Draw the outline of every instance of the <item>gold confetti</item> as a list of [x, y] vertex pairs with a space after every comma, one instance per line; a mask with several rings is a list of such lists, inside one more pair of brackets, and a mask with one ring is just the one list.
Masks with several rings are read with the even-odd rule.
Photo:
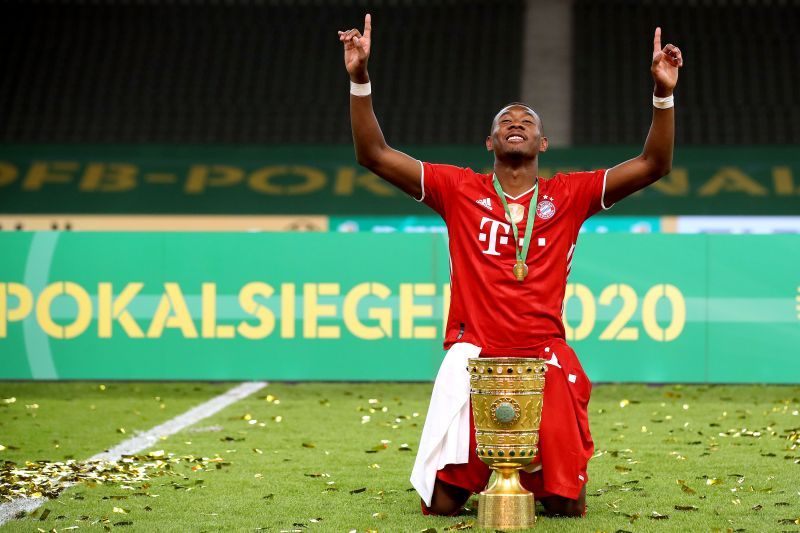
[[710, 478], [706, 479], [706, 485], [715, 485], [722, 484], [722, 482], [720, 479], [716, 478]]
[[252, 451], [260, 455], [263, 454], [263, 451], [257, 448], [253, 448]]
[[676, 505], [673, 507], [677, 510], [682, 511], [695, 511], [699, 509], [697, 506], [691, 505]]
[[368, 468], [373, 469], [379, 469], [381, 468], [379, 464], [375, 463], [374, 463], [370, 465], [369, 464]]
[[28, 409], [37, 409], [39, 408], [39, 404], [35, 403], [31, 404], [27, 404], [25, 407]]
[[463, 530], [470, 529], [474, 526], [474, 521], [468, 520], [470, 521], [463, 521], [443, 528], [444, 531], [448, 531]]
[[122, 508], [118, 507], [113, 507], [113, 512], [115, 513], [124, 514], [128, 514], [130, 510]]
[[15, 403], [17, 401], [16, 397], [9, 397], [11, 398], [6, 398], [2, 399], [2, 403], [7, 405]]
[[387, 515], [386, 514], [386, 513], [381, 512], [377, 512], [372, 514], [372, 517], [378, 519], [385, 519]]
[[4, 445], [0, 444], [0, 451], [2, 451], [6, 449], [6, 447]]
[[123, 428], [121, 427], [116, 430], [118, 433], [125, 434], [126, 432], [125, 428]]
[[282, 421], [283, 417], [279, 415], [274, 417], [273, 416], [273, 420], [277, 423], [283, 422]]
[[649, 516], [649, 518], [656, 520], [661, 520], [668, 519], [670, 515], [664, 515], [653, 510]]
[[627, 399], [624, 399], [619, 402], [619, 407], [622, 408], [623, 408], [629, 405], [630, 403], [631, 402]]
[[357, 494], [365, 492], [368, 489], [365, 487], [361, 487], [363, 488], [354, 489], [349, 491], [350, 494]]
[[106, 389], [106, 385], [104, 384], [100, 384], [98, 387], [99, 390], [101, 391], [105, 391]]
[[307, 448], [316, 448], [316, 445], [313, 443], [307, 442], [303, 442], [302, 445], [302, 447]]
[[[174, 466], [180, 464], [190, 467], [197, 465], [205, 466], [215, 463], [218, 469], [228, 465], [221, 457], [210, 458], [179, 457], [159, 451], [145, 455], [127, 455], [116, 461], [79, 461], [71, 460], [54, 462], [46, 461], [27, 462], [23, 465], [8, 461], [0, 461], [0, 477], [4, 482], [0, 484], [0, 500], [8, 500], [23, 497], [36, 499], [41, 498], [55, 499], [64, 489], [82, 482], [91, 487], [100, 484], [119, 484], [124, 488], [135, 490], [129, 484], [142, 483], [140, 490], [146, 491], [150, 486], [145, 482], [155, 476], [174, 475]], [[71, 497], [77, 500], [85, 499], [80, 492]], [[107, 499], [120, 500], [128, 496], [111, 496]], [[142, 492], [134, 494], [154, 497], [158, 495]], [[154, 459], [153, 454], [159, 457]], [[180, 486], [174, 488], [186, 488]]]

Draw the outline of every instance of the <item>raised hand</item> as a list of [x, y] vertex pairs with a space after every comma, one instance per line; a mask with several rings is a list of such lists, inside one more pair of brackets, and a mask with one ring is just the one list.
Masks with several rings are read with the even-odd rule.
[[338, 31], [339, 38], [344, 47], [344, 58], [345, 66], [350, 76], [351, 80], [357, 83], [365, 83], [369, 80], [367, 72], [367, 64], [370, 52], [371, 42], [371, 14], [365, 16], [363, 36], [356, 28], [345, 31]]
[[678, 75], [678, 69], [683, 66], [683, 61], [680, 49], [672, 44], [668, 44], [662, 48], [661, 41], [661, 28], [657, 27], [654, 35], [653, 50], [653, 54], [651, 66], [651, 72], [656, 85], [656, 96], [667, 96], [671, 94], [677, 83]]

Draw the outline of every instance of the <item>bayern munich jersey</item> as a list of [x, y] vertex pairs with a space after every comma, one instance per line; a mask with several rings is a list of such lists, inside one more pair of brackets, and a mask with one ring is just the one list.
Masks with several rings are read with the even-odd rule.
[[492, 184], [493, 174], [477, 174], [470, 169], [447, 165], [423, 163], [421, 200], [441, 215], [448, 227], [451, 268], [451, 301], [444, 343], [445, 350], [457, 342], [467, 342], [480, 346], [486, 355], [524, 355], [543, 340], [566, 336], [561, 316], [566, 285], [580, 228], [585, 220], [603, 208], [606, 170], [557, 174], [549, 179], [540, 179], [537, 206], [531, 206], [533, 188], [516, 197], [505, 195], [520, 241], [524, 238], [529, 209], [537, 209], [526, 262], [529, 271], [523, 282], [517, 281], [513, 272], [516, 256], [513, 230], [503, 205]]

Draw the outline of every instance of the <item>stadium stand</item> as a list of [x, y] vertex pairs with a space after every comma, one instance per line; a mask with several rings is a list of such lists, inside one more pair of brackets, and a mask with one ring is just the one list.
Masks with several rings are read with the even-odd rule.
[[607, 1], [576, 0], [574, 6], [573, 141], [577, 145], [622, 143], [639, 144], [650, 123], [651, 113], [648, 104], [650, 91], [647, 50], [652, 37], [652, 27], [663, 26], [665, 39], [679, 44], [688, 59], [676, 94], [677, 144], [736, 145], [800, 144], [800, 97], [798, 68], [800, 57], [796, 34], [800, 21], [800, 2], [793, 0], [616, 0]]
[[0, 65], [0, 142], [317, 143], [349, 143], [351, 138], [348, 114], [347, 80], [335, 31], [363, 24], [364, 11], [371, 10], [380, 44], [374, 48], [371, 72], [375, 85], [377, 111], [392, 143], [475, 143], [485, 138], [488, 122], [500, 104], [519, 99], [522, 32], [524, 3], [520, 0], [381, 0], [373, 2], [325, 1], [186, 0], [182, 1], [70, 0], [12, 1], [0, 4], [0, 44], [6, 58]]

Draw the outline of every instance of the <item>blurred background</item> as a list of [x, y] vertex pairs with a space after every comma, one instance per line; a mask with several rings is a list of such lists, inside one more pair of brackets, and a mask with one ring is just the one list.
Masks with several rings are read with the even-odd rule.
[[[668, 177], [584, 224], [586, 234], [617, 234], [588, 240], [567, 290], [568, 337], [591, 351], [615, 353], [640, 370], [614, 373], [589, 362], [605, 380], [788, 380], [781, 372], [755, 376], [713, 374], [732, 355], [749, 356], [754, 337], [770, 337], [776, 362], [800, 353], [800, 149], [800, 1], [794, 0], [84, 0], [19, 0], [0, 3], [0, 254], [5, 262], [1, 343], [16, 360], [1, 377], [225, 377], [248, 376], [239, 365], [254, 353], [284, 354], [305, 345], [316, 358], [356, 353], [352, 369], [365, 362], [381, 338], [391, 354], [424, 353], [424, 370], [395, 374], [403, 379], [428, 378], [440, 361], [441, 324], [448, 304], [446, 230], [438, 216], [359, 167], [354, 161], [348, 113], [348, 83], [336, 30], [362, 27], [365, 12], [373, 14], [373, 50], [369, 66], [376, 112], [388, 142], [422, 160], [489, 169], [493, 160], [482, 146], [494, 114], [509, 101], [524, 101], [539, 111], [552, 149], [541, 156], [540, 173], [608, 167], [639, 154], [650, 124], [652, 81], [649, 71], [654, 27], [662, 26], [664, 42], [679, 45], [686, 60], [675, 93], [677, 130], [674, 169]], [[165, 374], [92, 366], [70, 373], [72, 356], [107, 353], [112, 345], [115, 353], [147, 350], [183, 361]], [[208, 325], [210, 300], [200, 283], [214, 281], [220, 288], [219, 321], [235, 325], [264, 306], [277, 321], [258, 345]], [[138, 278], [152, 298], [134, 301], [132, 319], [155, 322], [135, 345], [137, 330], [124, 323], [124, 305], [105, 316], [99, 283], [111, 282], [113, 295]], [[186, 373], [183, 358], [223, 352], [243, 358], [218, 371]], [[334, 379], [373, 376], [372, 372], [279, 371], [264, 361], [265, 377]], [[390, 296], [371, 286], [351, 310], [360, 324], [372, 323], [364, 337], [346, 315], [346, 297], [362, 282], [390, 286]], [[236, 303], [237, 290], [255, 279], [266, 279], [276, 294], [260, 293], [261, 303]], [[606, 329], [628, 304], [620, 285], [634, 286], [636, 299], [628, 319], [638, 330]], [[54, 281], [76, 280], [91, 309], [83, 324], [80, 291], [60, 287], [42, 304], [41, 293]], [[181, 323], [179, 299], [161, 286], [179, 278], [193, 328]], [[670, 364], [651, 362], [680, 353], [687, 357], [685, 372], [671, 373]], [[395, 234], [378, 240], [348, 240], [339, 233]], [[388, 327], [374, 311], [369, 298], [389, 306]], [[311, 316], [306, 311], [324, 300], [334, 309]], [[659, 239], [675, 234], [704, 234], [691, 240]], [[711, 239], [719, 233], [739, 235], [743, 240]], [[680, 289], [681, 300], [670, 299], [668, 285]], [[632, 247], [643, 260], [640, 266], [626, 254]], [[413, 299], [428, 303], [429, 310], [414, 310]], [[407, 234], [425, 234], [424, 240], [401, 240]], [[633, 234], [655, 234], [651, 240], [633, 240]], [[749, 241], [744, 234], [775, 236]]]

